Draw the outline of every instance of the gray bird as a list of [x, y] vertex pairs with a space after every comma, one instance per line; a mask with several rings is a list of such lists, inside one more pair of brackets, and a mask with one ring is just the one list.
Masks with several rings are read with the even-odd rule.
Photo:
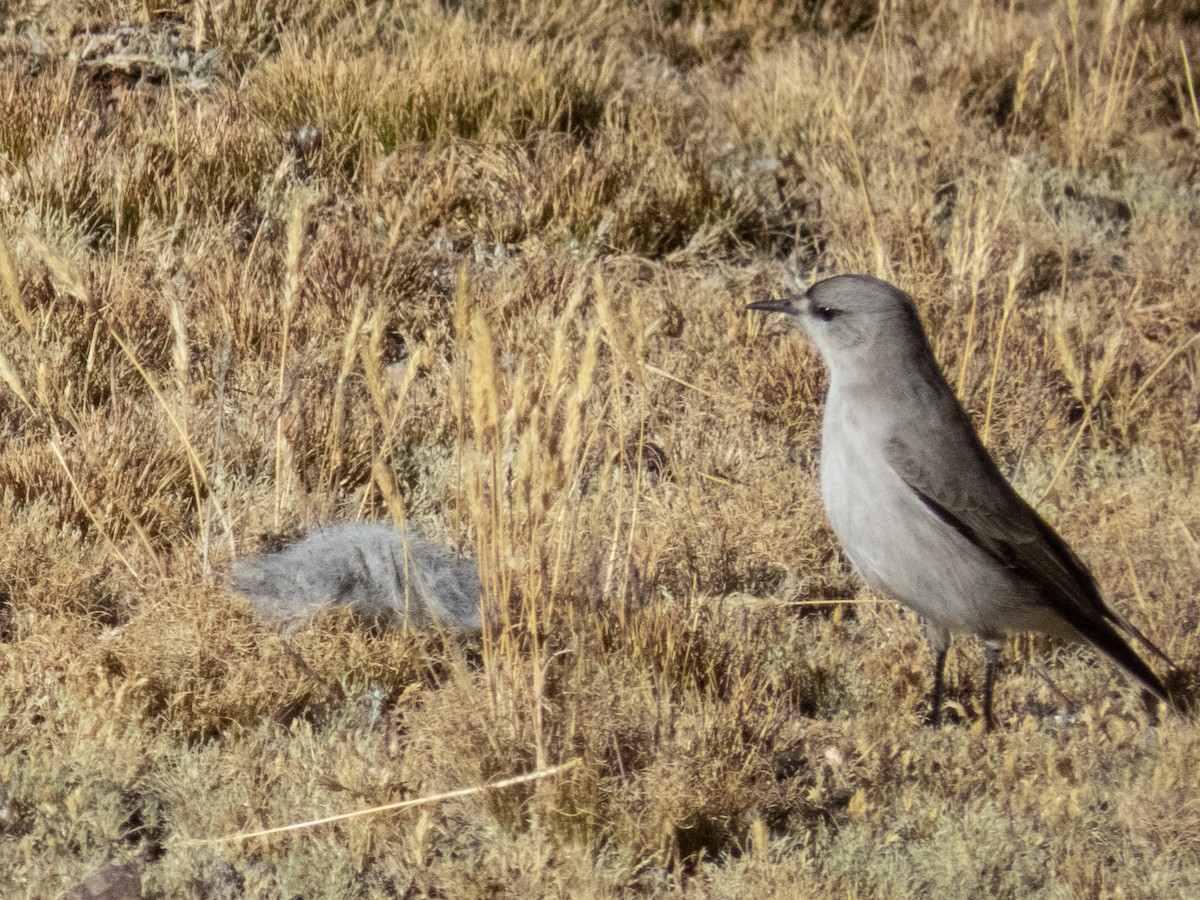
[[855, 569], [869, 587], [901, 602], [923, 617], [936, 660], [931, 722], [940, 724], [944, 665], [951, 632], [980, 635], [986, 646], [984, 713], [986, 728], [993, 728], [992, 700], [996, 666], [1003, 637], [1010, 632], [1034, 631], [1089, 644], [1120, 666], [1157, 698], [1172, 703], [1162, 682], [1121, 636], [1118, 628], [1135, 637], [1170, 665], [1169, 658], [1103, 599], [1089, 571], [1056, 532], [1014, 491], [995, 465], [938, 366], [910, 297], [894, 286], [869, 276], [848, 275], [822, 280], [797, 297], [752, 303], [746, 309], [789, 314], [813, 339], [830, 373], [822, 428], [821, 491], [831, 524]]

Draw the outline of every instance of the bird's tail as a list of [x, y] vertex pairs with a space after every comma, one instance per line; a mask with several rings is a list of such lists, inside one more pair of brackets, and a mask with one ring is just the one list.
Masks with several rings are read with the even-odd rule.
[[1180, 699], [1169, 692], [1160, 678], [1133, 649], [1113, 624], [1121, 627], [1174, 667], [1169, 657], [1119, 614], [1113, 612], [1110, 619], [1094, 615], [1079, 615], [1071, 624], [1084, 640], [1135, 679], [1143, 687], [1157, 698], [1179, 711], [1185, 710]]

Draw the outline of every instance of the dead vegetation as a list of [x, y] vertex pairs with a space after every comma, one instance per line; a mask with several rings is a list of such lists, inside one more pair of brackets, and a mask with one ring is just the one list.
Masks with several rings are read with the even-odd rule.
[[[0, 866], [13, 896], [54, 896], [108, 865], [132, 864], [148, 896], [1147, 896], [1188, 896], [1200, 883], [1199, 743], [1193, 722], [1174, 716], [1153, 727], [1121, 676], [1083, 651], [1020, 637], [1009, 642], [997, 700], [1001, 731], [985, 739], [976, 713], [981, 648], [960, 641], [949, 663], [951, 728], [922, 728], [930, 661], [914, 621], [861, 589], [840, 557], [820, 507], [814, 464], [823, 377], [814, 352], [742, 313], [744, 302], [789, 290], [796, 276], [861, 270], [894, 280], [917, 297], [939, 357], [1004, 468], [1091, 565], [1106, 594], [1180, 663], [1184, 693], [1200, 661], [1200, 266], [1200, 114], [1195, 10], [1154, 2], [1018, 4], [894, 2], [529, 3], [22, 3], [8, 9], [0, 44]], [[287, 633], [257, 622], [222, 580], [233, 559], [318, 525], [357, 518], [397, 521], [478, 556], [492, 623], [483, 641], [366, 631], [335, 615]], [[213, 845], [196, 842], [486, 783], [579, 759], [557, 778], [284, 836]]]

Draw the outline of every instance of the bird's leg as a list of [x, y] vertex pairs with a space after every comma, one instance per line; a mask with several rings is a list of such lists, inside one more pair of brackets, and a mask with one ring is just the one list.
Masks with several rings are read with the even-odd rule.
[[985, 667], [984, 702], [984, 714], [985, 730], [989, 732], [995, 729], [995, 721], [992, 708], [995, 679], [997, 666], [1001, 648], [999, 644], [990, 642], [985, 645]]
[[935, 655], [935, 674], [933, 691], [931, 699], [931, 708], [929, 723], [936, 728], [940, 727], [943, 696], [944, 673], [946, 658], [950, 642], [950, 635], [949, 631], [932, 623], [928, 620], [924, 620], [924, 627], [927, 639]]
[[933, 692], [931, 700], [931, 708], [930, 723], [934, 728], [939, 728], [941, 724], [941, 710], [943, 694], [943, 677], [948, 647], [940, 647], [935, 650], [935, 675]]

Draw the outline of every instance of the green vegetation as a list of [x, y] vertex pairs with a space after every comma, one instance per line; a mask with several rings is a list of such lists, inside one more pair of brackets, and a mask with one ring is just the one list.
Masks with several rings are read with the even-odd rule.
[[[939, 357], [1004, 469], [1091, 566], [1105, 593], [1182, 666], [1174, 681], [1190, 697], [1200, 654], [1200, 104], [1200, 24], [1194, 3], [797, 2], [265, 2], [11, 3], [0, 34], [0, 860], [5, 896], [54, 897], [107, 865], [135, 861], [148, 897], [1193, 896], [1200, 891], [1200, 731], [1182, 716], [1153, 723], [1120, 673], [1084, 651], [1022, 636], [1009, 642], [997, 694], [998, 734], [984, 736], [978, 714], [982, 648], [960, 639], [949, 660], [949, 728], [922, 727], [932, 662], [913, 617], [859, 587], [824, 521], [814, 463], [824, 374], [814, 351], [741, 309], [816, 273], [868, 272], [914, 294]], [[366, 632], [338, 614], [284, 632], [258, 621], [221, 580], [232, 560], [324, 523], [360, 518], [401, 522], [477, 555], [498, 628], [484, 640]], [[214, 844], [200, 841], [475, 786], [575, 760], [554, 778], [279, 836]]]

